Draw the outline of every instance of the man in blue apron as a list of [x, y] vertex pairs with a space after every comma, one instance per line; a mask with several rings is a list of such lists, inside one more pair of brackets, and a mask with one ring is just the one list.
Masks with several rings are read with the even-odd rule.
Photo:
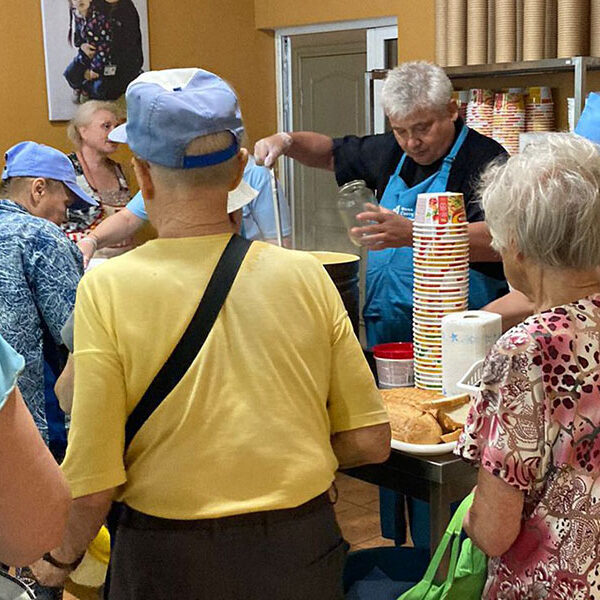
[[442, 68], [425, 62], [408, 62], [389, 72], [382, 91], [384, 108], [392, 130], [384, 134], [361, 137], [351, 136], [336, 139], [314, 132], [279, 133], [259, 141], [254, 152], [257, 163], [272, 166], [278, 157], [284, 154], [307, 165], [334, 171], [339, 185], [361, 178], [376, 194], [384, 211], [363, 214], [364, 220], [375, 223], [352, 230], [369, 249], [364, 316], [369, 347], [379, 343], [412, 340], [412, 298], [413, 276], [412, 251], [412, 221], [418, 194], [449, 191], [463, 193], [469, 226], [471, 269], [470, 274], [469, 309], [480, 308], [508, 292], [499, 256], [490, 248], [490, 237], [475, 192], [481, 170], [492, 160], [506, 155], [504, 148], [493, 140], [467, 127], [459, 116], [456, 103], [451, 98], [452, 84]]
[[363, 179], [376, 194], [382, 207], [393, 212], [367, 213], [364, 218], [378, 223], [354, 230], [357, 235], [368, 234], [362, 240], [369, 248], [365, 307], [363, 312], [367, 333], [367, 345], [396, 341], [410, 341], [412, 337], [412, 221], [418, 194], [447, 191], [463, 193], [469, 225], [471, 265], [469, 307], [475, 310], [508, 292], [499, 256], [490, 247], [490, 238], [475, 191], [481, 170], [494, 158], [506, 155], [504, 148], [493, 140], [467, 127], [459, 116], [456, 103], [451, 99], [452, 84], [442, 68], [425, 62], [408, 62], [390, 71], [383, 88], [384, 107], [392, 129], [384, 134], [361, 137], [349, 136], [335, 139], [313, 132], [279, 133], [259, 141], [255, 148], [256, 163], [271, 166], [280, 155], [284, 154], [305, 164], [334, 171], [339, 186], [355, 179]]

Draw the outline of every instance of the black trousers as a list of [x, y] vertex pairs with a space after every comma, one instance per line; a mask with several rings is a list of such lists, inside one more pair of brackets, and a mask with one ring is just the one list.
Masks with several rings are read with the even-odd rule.
[[120, 517], [110, 563], [110, 588], [106, 595], [109, 600], [343, 600], [342, 575], [348, 545], [342, 538], [328, 494], [324, 494], [297, 508], [248, 514], [224, 518], [193, 521], [168, 520], [149, 516], [125, 507]]

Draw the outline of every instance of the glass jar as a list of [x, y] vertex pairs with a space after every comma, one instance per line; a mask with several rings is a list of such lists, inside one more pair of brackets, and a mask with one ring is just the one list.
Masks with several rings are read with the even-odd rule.
[[374, 194], [366, 185], [365, 180], [354, 180], [345, 184], [339, 188], [338, 193], [337, 207], [342, 220], [348, 232], [349, 237], [354, 245], [361, 246], [360, 239], [355, 237], [350, 234], [350, 229], [359, 226], [365, 226], [367, 223], [355, 220], [357, 215], [370, 209], [365, 204], [371, 204], [378, 206], [377, 200]]

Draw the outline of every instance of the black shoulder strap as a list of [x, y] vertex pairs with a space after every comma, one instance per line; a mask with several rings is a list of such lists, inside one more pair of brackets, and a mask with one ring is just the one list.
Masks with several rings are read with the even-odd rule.
[[251, 242], [237, 235], [233, 235], [222, 254], [206, 288], [198, 307], [181, 339], [142, 397], [140, 401], [128, 418], [125, 427], [125, 453], [136, 434], [150, 416], [181, 380], [198, 354], [209, 334], [225, 301], [251, 243]]

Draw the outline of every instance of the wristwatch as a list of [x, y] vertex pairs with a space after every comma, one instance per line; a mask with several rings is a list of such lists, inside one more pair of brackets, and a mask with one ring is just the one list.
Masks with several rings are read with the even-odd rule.
[[84, 553], [74, 561], [71, 563], [64, 563], [55, 559], [49, 551], [43, 555], [43, 560], [49, 563], [55, 567], [62, 570], [69, 570], [71, 571], [77, 568], [82, 561], [84, 557], [85, 553]]

